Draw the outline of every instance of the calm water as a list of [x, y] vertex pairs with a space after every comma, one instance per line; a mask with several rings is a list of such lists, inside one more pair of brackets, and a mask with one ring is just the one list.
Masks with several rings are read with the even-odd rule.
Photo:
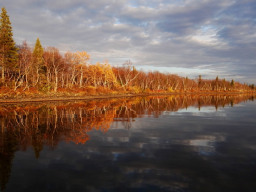
[[211, 191], [215, 192], [226, 191], [256, 191], [256, 103], [251, 96], [240, 96], [166, 97], [153, 97], [107, 100], [86, 101], [8, 105], [0, 104], [0, 177], [1, 191], [25, 192], [50, 191], [56, 192], [61, 191], [107, 191], [188, 191], [199, 192]]

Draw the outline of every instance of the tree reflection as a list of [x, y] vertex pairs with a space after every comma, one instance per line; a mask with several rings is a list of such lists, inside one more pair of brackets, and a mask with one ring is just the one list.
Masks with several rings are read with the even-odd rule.
[[186, 109], [190, 106], [197, 107], [199, 111], [203, 106], [215, 106], [217, 111], [219, 107], [232, 106], [248, 99], [254, 100], [254, 97], [249, 95], [216, 95], [212, 96], [206, 95], [199, 96], [191, 95], [175, 95], [171, 96], [159, 96], [145, 97], [123, 98], [107, 100], [80, 101], [78, 102], [48, 103], [9, 105], [0, 105], [0, 123], [1, 127], [0, 136], [0, 178], [1, 190], [3, 191], [10, 177], [12, 161], [14, 157], [15, 151], [24, 150], [31, 146], [33, 147], [36, 159], [40, 157], [40, 153], [45, 145], [53, 149], [57, 146], [60, 141], [73, 142], [77, 144], [85, 144], [89, 139], [88, 133], [94, 129], [99, 130], [103, 132], [107, 132], [113, 122], [121, 122], [128, 129], [132, 127], [132, 123], [136, 118], [140, 118], [144, 116], [152, 116], [157, 118], [167, 111], [177, 111], [181, 109]]

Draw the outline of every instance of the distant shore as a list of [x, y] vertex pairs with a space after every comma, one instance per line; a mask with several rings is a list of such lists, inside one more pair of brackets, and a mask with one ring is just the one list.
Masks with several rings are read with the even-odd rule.
[[40, 96], [36, 95], [35, 97], [27, 97], [5, 98], [1, 98], [0, 96], [0, 104], [13, 104], [17, 103], [40, 102], [44, 102], [65, 101], [71, 101], [84, 100], [105, 99], [119, 98], [128, 97], [136, 97], [157, 96], [175, 96], [173, 95], [180, 96], [185, 96], [189, 95], [196, 96], [206, 96], [204, 95], [210, 96], [225, 95], [229, 96], [234, 95], [249, 95], [256, 96], [256, 92], [175, 92], [171, 93], [138, 93], [130, 94], [132, 93], [124, 94], [113, 94], [99, 95], [95, 95], [75, 96], [77, 95], [72, 96], [68, 96], [62, 95], [64, 96], [53, 96], [55, 95], [49, 96]]

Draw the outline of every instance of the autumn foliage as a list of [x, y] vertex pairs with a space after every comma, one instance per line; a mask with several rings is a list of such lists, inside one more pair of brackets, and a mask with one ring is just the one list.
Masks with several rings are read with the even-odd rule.
[[46, 96], [71, 95], [76, 96], [104, 94], [143, 93], [183, 93], [206, 92], [242, 92], [255, 91], [254, 85], [242, 84], [233, 80], [228, 81], [217, 77], [213, 80], [202, 79], [200, 75], [197, 79], [190, 79], [173, 74], [161, 73], [157, 71], [151, 72], [138, 71], [129, 60], [121, 66], [117, 67], [113, 67], [107, 62], [91, 64], [90, 60], [90, 56], [86, 51], [68, 52], [64, 54], [54, 47], [43, 48], [38, 37], [35, 44], [32, 48], [24, 41], [22, 45], [16, 46], [12, 38], [12, 27], [6, 11], [3, 7], [2, 10], [0, 28], [0, 68], [1, 72], [0, 93], [0, 97], [8, 97]]
[[68, 52], [63, 55], [57, 48], [53, 47], [42, 48], [38, 38], [33, 50], [25, 41], [19, 48], [19, 62], [15, 70], [9, 71], [5, 75], [5, 79], [2, 83], [0, 89], [1, 96], [6, 96], [10, 97], [19, 96], [23, 97], [36, 95], [65, 95], [80, 96], [87, 95], [131, 93], [137, 94], [140, 93], [187, 93], [210, 92], [246, 92], [255, 90], [254, 85], [242, 84], [233, 80], [229, 81], [217, 77], [213, 80], [202, 79], [200, 75], [197, 79], [192, 79], [181, 77], [175, 74], [161, 73], [157, 71], [151, 72], [138, 71], [130, 62], [126, 62], [121, 66], [117, 67], [113, 67], [107, 62], [94, 64], [90, 63], [90, 55], [84, 51], [79, 51], [74, 53]]

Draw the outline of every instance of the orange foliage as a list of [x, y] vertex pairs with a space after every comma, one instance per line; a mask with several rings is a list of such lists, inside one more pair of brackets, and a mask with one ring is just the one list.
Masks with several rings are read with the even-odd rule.
[[101, 95], [129, 93], [131, 94], [146, 93], [179, 93], [220, 92], [255, 92], [255, 86], [227, 80], [216, 77], [216, 79], [210, 80], [200, 78], [194, 79], [185, 78], [177, 75], [161, 73], [157, 71], [151, 72], [138, 71], [129, 60], [121, 67], [112, 67], [108, 62], [92, 64], [89, 63], [90, 55], [84, 51], [72, 53], [68, 51], [63, 57], [57, 48], [51, 47], [46, 48], [44, 52], [42, 63], [36, 71], [33, 67], [34, 65], [31, 58], [32, 52], [30, 47], [24, 42], [19, 53], [19, 63], [17, 71], [10, 71], [6, 76], [5, 84], [0, 85], [0, 98], [6, 98], [11, 97], [13, 98], [45, 96], [68, 96]]

